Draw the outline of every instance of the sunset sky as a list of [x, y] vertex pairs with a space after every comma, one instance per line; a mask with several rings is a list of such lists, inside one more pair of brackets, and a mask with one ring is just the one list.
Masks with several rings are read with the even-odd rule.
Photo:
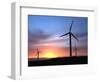
[[28, 58], [37, 58], [37, 48], [39, 51], [39, 58], [48, 58], [65, 57], [69, 57], [69, 38], [68, 36], [60, 37], [58, 36], [60, 36], [68, 32], [69, 32], [69, 30], [72, 20], [74, 21], [72, 28], [72, 33], [79, 39], [78, 43], [73, 37], [72, 39], [72, 43], [73, 57], [75, 54], [75, 43], [77, 46], [77, 50], [78, 48], [77, 55], [79, 56], [83, 56], [87, 55], [87, 35], [88, 29], [87, 31], [88, 25], [88, 18], [86, 17], [75, 17], [59, 16], [49, 16], [29, 15], [28, 18]]

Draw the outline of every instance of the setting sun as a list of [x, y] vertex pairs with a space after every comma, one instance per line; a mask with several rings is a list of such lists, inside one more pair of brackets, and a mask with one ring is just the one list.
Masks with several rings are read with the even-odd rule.
[[44, 53], [43, 57], [48, 58], [54, 58], [58, 56], [56, 55], [52, 52], [47, 52], [45, 53]]

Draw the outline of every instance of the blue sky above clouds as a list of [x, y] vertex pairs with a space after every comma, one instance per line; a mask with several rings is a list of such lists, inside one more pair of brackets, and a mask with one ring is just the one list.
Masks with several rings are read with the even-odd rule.
[[[69, 47], [69, 37], [67, 36], [62, 37], [62, 38], [58, 36], [62, 36], [61, 35], [66, 33], [69, 32], [70, 25], [73, 19], [74, 22], [72, 28], [72, 32], [79, 40], [79, 42], [77, 44], [78, 47], [87, 48], [87, 36], [88, 32], [87, 34], [88, 30], [87, 31], [88, 27], [88, 18], [86, 17], [77, 17], [61, 16], [50, 16], [34, 15], [29, 15], [28, 18], [28, 38], [29, 46], [34, 45], [46, 45], [46, 44], [50, 45], [54, 44], [52, 45], [56, 44], [54, 45], [58, 46], [56, 45], [61, 46]], [[73, 42], [72, 44], [74, 45], [76, 41], [73, 38]]]

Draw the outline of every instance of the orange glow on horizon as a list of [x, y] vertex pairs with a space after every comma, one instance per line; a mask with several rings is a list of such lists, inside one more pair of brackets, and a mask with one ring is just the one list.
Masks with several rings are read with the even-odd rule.
[[[68, 50], [65, 48], [59, 47], [45, 46], [41, 46], [43, 47], [39, 47], [40, 55], [39, 53], [39, 58], [53, 58], [60, 57], [64, 57], [68, 56], [67, 53], [68, 55]], [[37, 58], [37, 53], [32, 51], [30, 51], [28, 57], [29, 58]]]
[[[48, 58], [46, 59], [51, 58], [64, 57], [69, 57], [70, 56], [69, 53], [69, 49], [67, 48], [61, 47], [47, 46], [40, 46], [42, 47], [38, 47], [39, 51], [40, 51], [39, 56], [39, 58]], [[36, 51], [32, 50], [31, 49], [28, 53], [28, 57], [29, 59], [33, 58], [37, 58], [38, 56]], [[86, 56], [87, 55], [87, 51], [82, 49], [80, 49], [79, 51], [78, 49], [77, 56]], [[73, 56], [75, 56], [75, 51], [73, 51]]]
[[51, 52], [45, 52], [43, 56], [41, 57], [48, 58], [55, 58], [59, 56], [55, 55], [55, 53]]

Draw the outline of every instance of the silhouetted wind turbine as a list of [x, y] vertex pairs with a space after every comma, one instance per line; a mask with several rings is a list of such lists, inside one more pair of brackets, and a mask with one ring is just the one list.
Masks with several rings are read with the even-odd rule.
[[75, 56], [77, 56], [77, 47], [75, 42]]
[[72, 42], [71, 38], [72, 36], [78, 41], [77, 37], [71, 32], [73, 23], [73, 20], [70, 26], [69, 31], [69, 32], [64, 34], [59, 37], [61, 37], [69, 35], [69, 42], [70, 52], [70, 56], [72, 56]]
[[39, 59], [40, 52], [38, 48], [36, 49], [37, 51], [37, 59]]

